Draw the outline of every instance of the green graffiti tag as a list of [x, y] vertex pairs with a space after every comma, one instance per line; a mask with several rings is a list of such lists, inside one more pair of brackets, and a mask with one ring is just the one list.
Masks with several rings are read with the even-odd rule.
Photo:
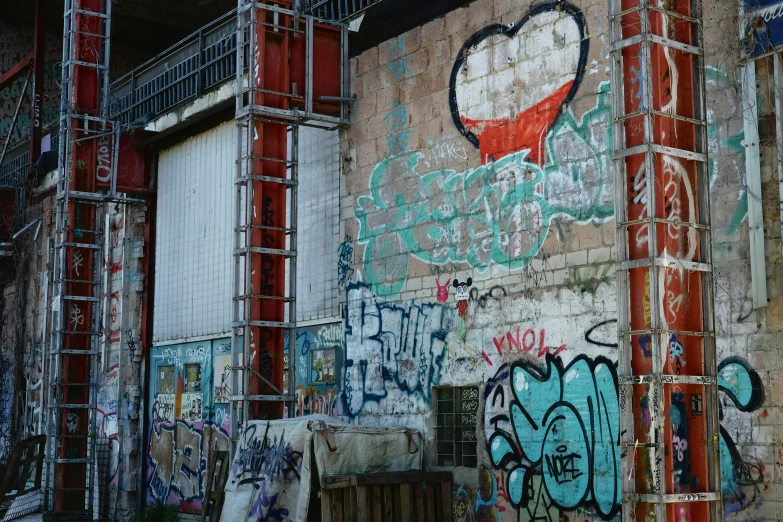
[[513, 153], [491, 163], [462, 172], [442, 170], [420, 175], [417, 171], [425, 156], [421, 151], [408, 152], [380, 161], [370, 176], [370, 195], [359, 197], [355, 213], [360, 229], [357, 241], [365, 247], [363, 260], [368, 281], [378, 295], [396, 295], [402, 290], [407, 280], [410, 255], [429, 264], [462, 263], [484, 272], [492, 263], [513, 271], [523, 268], [540, 251], [555, 217], [582, 223], [597, 222], [613, 217], [612, 186], [609, 145], [611, 141], [611, 112], [608, 100], [609, 84], [604, 82], [599, 86], [595, 106], [577, 119], [570, 109], [563, 113], [547, 134], [545, 143], [547, 161], [543, 166], [527, 161], [529, 150]]
[[[745, 159], [744, 132], [742, 125], [732, 126], [726, 117], [721, 117], [712, 110], [707, 111], [710, 184], [712, 188], [720, 175], [726, 176], [728, 169], [743, 169]], [[721, 262], [729, 252], [737, 239], [747, 218], [748, 200], [746, 188], [741, 184], [736, 201], [736, 206], [733, 211], [725, 212], [728, 218], [724, 223], [727, 228], [721, 229], [724, 235], [716, 237], [713, 247], [714, 261]], [[739, 82], [730, 78], [724, 67], [706, 66], [705, 73], [707, 85], [715, 90], [721, 96], [725, 96], [729, 107], [739, 107], [741, 99], [741, 86]], [[721, 162], [729, 164], [723, 168], [719, 168]], [[721, 135], [727, 135], [729, 136], [720, 140]], [[759, 102], [756, 107], [762, 107]]]

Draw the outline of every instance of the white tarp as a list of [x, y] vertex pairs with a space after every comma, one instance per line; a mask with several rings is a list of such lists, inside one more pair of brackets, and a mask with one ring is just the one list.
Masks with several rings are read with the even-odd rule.
[[376, 473], [422, 469], [422, 437], [418, 432], [401, 428], [377, 428], [348, 425], [325, 415], [311, 415], [295, 419], [272, 421], [250, 421], [244, 426], [239, 438], [239, 444], [230, 469], [221, 518], [222, 522], [238, 522], [248, 520], [254, 522], [279, 521], [306, 522], [313, 481], [320, 478], [311, 476], [317, 467], [320, 475]]

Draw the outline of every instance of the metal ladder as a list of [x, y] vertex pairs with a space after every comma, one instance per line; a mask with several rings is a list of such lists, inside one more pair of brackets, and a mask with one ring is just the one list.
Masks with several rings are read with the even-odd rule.
[[106, 103], [108, 98], [111, 19], [111, 0], [65, 0], [64, 12], [59, 161], [56, 201], [56, 220], [53, 252], [50, 347], [48, 352], [46, 432], [46, 483], [44, 493], [44, 520], [87, 520], [93, 518], [97, 472], [96, 423], [100, 344], [102, 340], [102, 290], [105, 196], [95, 189], [95, 178], [100, 144], [113, 143], [112, 189], [116, 182], [116, 159], [119, 131], [107, 119]]
[[[236, 448], [240, 425], [247, 420], [282, 418], [285, 404], [289, 418], [294, 414], [296, 358], [286, 356], [284, 347], [286, 335], [293, 347], [296, 339], [297, 202], [299, 137], [300, 124], [331, 130], [347, 122], [348, 48], [348, 25], [323, 20], [289, 9], [290, 0], [270, 0], [266, 3], [238, 0], [236, 91], [235, 117], [237, 126], [235, 233], [233, 249], [232, 358], [231, 399], [232, 453]], [[341, 96], [313, 97], [315, 23], [339, 28], [341, 51]], [[294, 43], [305, 57], [303, 85], [297, 85], [291, 78], [291, 55]], [[339, 102], [339, 115], [320, 114], [314, 104]]]
[[[620, 442], [622, 454], [622, 520], [675, 520], [675, 515], [690, 511], [692, 520], [722, 521], [717, 372], [713, 301], [713, 276], [701, 1], [610, 0], [611, 53], [612, 57], [613, 161], [615, 176], [615, 208], [618, 273], [618, 363], [620, 406]], [[689, 438], [687, 470], [677, 451], [667, 451], [674, 441], [680, 449], [683, 430]], [[684, 300], [691, 306], [684, 317]], [[690, 484], [682, 483], [690, 476]]]
[[[232, 322], [232, 389], [231, 402], [232, 452], [236, 446], [240, 425], [247, 420], [283, 418], [283, 405], [291, 409], [294, 403], [293, 381], [295, 358], [291, 358], [287, 366], [288, 379], [284, 378], [284, 338], [295, 339], [296, 319], [296, 247], [298, 126], [300, 119], [295, 110], [290, 110], [290, 93], [282, 94], [286, 87], [268, 85], [269, 76], [264, 66], [266, 46], [274, 44], [287, 51], [294, 13], [273, 5], [264, 5], [238, 0], [236, 115], [237, 137]], [[287, 70], [287, 58], [280, 68]]]

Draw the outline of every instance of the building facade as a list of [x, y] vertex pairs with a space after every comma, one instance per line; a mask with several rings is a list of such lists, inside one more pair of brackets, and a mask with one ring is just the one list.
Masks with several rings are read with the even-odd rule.
[[[783, 7], [775, 1], [720, 0], [704, 6], [698, 36], [704, 40], [701, 65], [683, 71], [675, 48], [646, 77], [643, 53], [625, 55], [626, 70], [613, 76], [610, 2], [579, 0], [441, 2], [433, 12], [410, 16], [409, 3], [384, 0], [354, 19], [348, 74], [351, 113], [339, 130], [297, 128], [299, 162], [296, 338], [285, 337], [286, 361], [294, 361], [295, 416], [322, 413], [348, 423], [414, 428], [424, 434], [425, 469], [453, 471], [453, 513], [458, 520], [551, 521], [620, 520], [626, 477], [619, 462], [636, 449], [620, 446], [622, 373], [618, 368], [618, 323], [625, 294], [641, 321], [650, 321], [650, 281], [635, 285], [618, 276], [614, 125], [613, 94], [623, 92], [628, 104], [642, 111], [648, 85], [659, 95], [656, 111], [677, 115], [701, 105], [706, 114], [706, 183], [687, 173], [686, 160], [664, 159], [654, 188], [642, 170], [627, 174], [630, 219], [642, 219], [652, 191], [662, 195], [663, 226], [655, 232], [688, 245], [690, 262], [711, 248], [717, 400], [712, 412], [705, 411], [704, 392], [672, 385], [661, 402], [669, 423], [666, 447], [668, 493], [709, 492], [701, 470], [707, 442], [691, 423], [712, 413], [717, 418], [722, 513], [726, 520], [783, 520], [783, 285], [781, 229], [783, 69], [775, 45], [783, 43]], [[140, 204], [108, 206], [105, 243], [103, 344], [97, 393], [99, 466], [95, 511], [108, 518], [129, 519], [149, 504], [175, 504], [183, 515], [201, 513], [209, 455], [230, 446], [232, 288], [236, 144], [233, 73], [136, 126], [150, 173]], [[9, 227], [0, 312], [0, 365], [5, 376], [0, 391], [0, 461], [7, 459], [16, 441], [44, 430], [46, 353], [51, 319], [51, 275], [55, 173], [40, 173], [31, 186], [25, 231]], [[702, 314], [701, 302], [686, 288], [662, 280], [653, 282], [665, 326]], [[663, 347], [670, 374], [703, 375], [701, 354], [673, 333]], [[709, 195], [711, 241], [696, 244], [676, 223], [697, 221], [697, 198]], [[648, 423], [659, 407], [646, 395], [631, 407], [639, 423]], [[629, 232], [630, 249], [651, 243], [650, 225], [639, 224]], [[695, 4], [659, 1], [657, 7], [699, 13]], [[663, 29], [675, 39], [679, 18], [661, 15]], [[228, 45], [229, 34], [213, 28], [215, 39], [199, 45]], [[700, 520], [685, 506], [673, 520]], [[79, 322], [79, 309], [67, 320]]]

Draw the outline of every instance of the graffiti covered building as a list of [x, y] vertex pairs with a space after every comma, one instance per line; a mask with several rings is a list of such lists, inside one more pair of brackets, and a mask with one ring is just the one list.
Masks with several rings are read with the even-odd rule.
[[[608, 2], [518, 2], [476, 0], [362, 50], [351, 64], [354, 113], [341, 141], [345, 186], [341, 203], [345, 232], [354, 239], [353, 273], [341, 297], [345, 311], [341, 414], [357, 423], [415, 426], [427, 436], [429, 466], [454, 470], [454, 514], [461, 520], [620, 520], [623, 485], [620, 438], [620, 394], [617, 361], [618, 285], [615, 240], [615, 189], [612, 159], [612, 69]], [[774, 413], [779, 319], [780, 238], [773, 136], [762, 138], [762, 195], [768, 303], [754, 306], [747, 227], [748, 213], [740, 55], [746, 42], [715, 37], [718, 27], [740, 27], [736, 2], [704, 12], [710, 187], [712, 204], [720, 422], [721, 487], [724, 516], [736, 520], [774, 517], [780, 440], [769, 420]], [[667, 405], [673, 418], [671, 492], [705, 491], [694, 470], [686, 418], [701, 415], [700, 395], [674, 390]], [[686, 220], [694, 216], [691, 181], [674, 173], [667, 198], [667, 217]], [[627, 61], [622, 87], [629, 102], [640, 107], [645, 80], [640, 56]], [[761, 117], [775, 118], [772, 64], [759, 60], [757, 74], [766, 90], [758, 99]], [[657, 71], [650, 81], [663, 83], [673, 105], [688, 75], [678, 73], [674, 58], [667, 70]], [[643, 173], [627, 183], [634, 203], [647, 203], [648, 191]], [[668, 322], [694, 310], [684, 295], [667, 303]], [[681, 338], [671, 336], [668, 353], [675, 366], [689, 364]], [[649, 293], [649, 284], [630, 292], [640, 305]], [[640, 228], [628, 240], [643, 245], [649, 234]], [[652, 411], [643, 398], [634, 415]]]
[[[664, 469], [667, 493], [689, 495], [711, 491], [704, 474], [708, 442], [715, 450], [720, 507], [726, 520], [781, 520], [783, 469], [783, 252], [779, 187], [783, 185], [783, 63], [775, 48], [783, 43], [783, 4], [774, 0], [719, 0], [700, 13], [699, 2], [651, 0], [655, 31], [686, 44], [646, 57], [638, 42], [618, 55], [609, 4], [632, 10], [632, 0], [441, 0], [422, 7], [409, 0], [379, 0], [351, 16], [341, 125], [290, 128], [281, 136], [247, 131], [244, 145], [234, 105], [243, 77], [261, 84], [259, 68], [236, 74], [236, 11], [227, 14], [111, 85], [112, 100], [134, 140], [121, 151], [138, 151], [138, 162], [119, 163], [144, 175], [140, 186], [123, 179], [122, 190], [143, 203], [108, 205], [101, 268], [103, 321], [96, 386], [98, 456], [96, 511], [106, 518], [130, 521], [144, 506], [172, 505], [187, 518], [203, 511], [211, 456], [231, 448], [247, 412], [233, 409], [242, 393], [262, 393], [234, 379], [242, 359], [250, 360], [260, 381], [291, 393], [286, 415], [324, 414], [354, 425], [416, 428], [424, 436], [424, 469], [453, 472], [452, 503], [455, 520], [540, 522], [620, 520], [628, 484], [660, 480], [651, 470]], [[0, 462], [5, 462], [18, 439], [44, 432], [53, 306], [51, 258], [56, 225], [56, 176], [42, 171], [28, 181], [32, 225], [0, 237], [19, 257], [12, 269], [0, 264], [0, 368], [11, 377], [0, 384]], [[665, 397], [625, 393], [632, 382], [623, 370], [617, 329], [624, 316], [633, 327], [632, 348], [641, 360], [652, 361], [653, 334], [663, 340], [662, 371], [684, 379], [666, 387]], [[237, 186], [253, 177], [236, 166], [245, 158], [266, 165], [276, 152], [296, 171], [297, 198], [257, 191], [247, 223], [237, 223], [249, 199]], [[665, 148], [689, 139], [680, 125], [693, 124], [704, 116], [703, 170], [697, 171], [693, 159], [660, 150], [658, 158], [630, 169], [618, 150], [652, 131]], [[670, 270], [654, 280], [621, 276], [628, 256], [656, 245], [687, 266], [711, 274], [697, 283]], [[622, 416], [630, 401], [635, 423], [646, 431], [665, 415], [665, 465], [659, 469], [640, 441], [622, 444]], [[716, 347], [713, 403], [689, 378], [706, 374], [704, 357], [691, 340], [703, 313]], [[255, 451], [286, 459], [286, 480], [298, 480], [300, 461], [282, 439]], [[56, 116], [56, 63], [47, 55], [47, 112]], [[289, 303], [280, 286], [295, 288], [296, 310], [250, 304], [258, 296]], [[267, 101], [290, 87], [293, 107], [303, 87], [293, 67], [289, 86], [265, 86]], [[672, 501], [668, 519], [699, 522], [699, 511]], [[238, 236], [259, 241], [247, 278]], [[296, 252], [295, 278], [269, 258]], [[628, 246], [617, 249], [618, 214], [628, 217]], [[632, 125], [643, 114], [676, 119], [678, 124]], [[703, 49], [682, 28], [694, 19], [702, 23]], [[14, 115], [13, 89], [0, 89], [3, 115]], [[68, 309], [68, 326], [85, 323], [83, 308]], [[710, 442], [699, 429], [712, 414], [716, 434]], [[661, 212], [651, 230], [647, 204], [652, 200]], [[262, 327], [238, 330], [242, 312]], [[258, 504], [247, 519], [272, 520]], [[78, 276], [85, 259], [72, 255], [69, 267]], [[620, 33], [631, 42], [636, 25], [629, 22]], [[271, 331], [269, 326], [296, 322], [295, 330]], [[273, 53], [263, 59], [294, 63], [298, 47], [287, 61]], [[618, 98], [633, 112], [619, 118]], [[625, 175], [624, 187], [615, 183], [618, 164]], [[187, 94], [172, 101], [176, 81]], [[8, 70], [21, 50], [0, 64]], [[622, 144], [616, 134], [628, 115]]]

